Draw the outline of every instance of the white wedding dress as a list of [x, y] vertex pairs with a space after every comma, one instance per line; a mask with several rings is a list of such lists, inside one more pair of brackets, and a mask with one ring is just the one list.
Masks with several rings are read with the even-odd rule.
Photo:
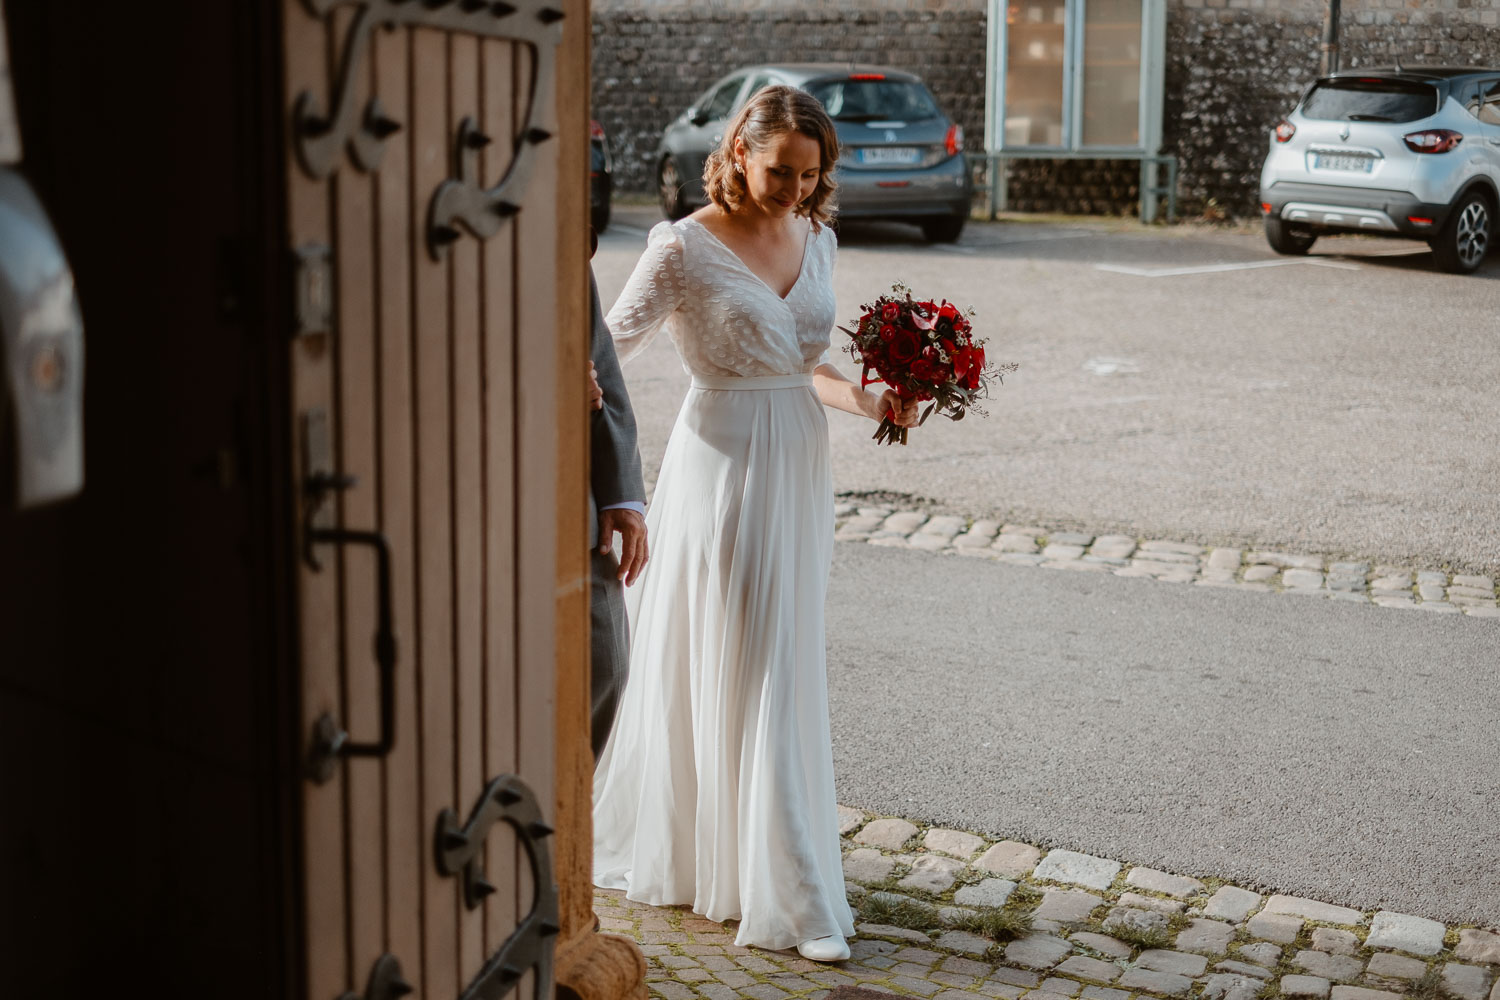
[[818, 937], [854, 934], [841, 867], [825, 674], [824, 608], [834, 526], [827, 422], [809, 373], [825, 360], [836, 309], [831, 283], [837, 240], [827, 226], [807, 237], [800, 276], [784, 301], [696, 220], [657, 224], [629, 282], [607, 319], [624, 362], [665, 327], [693, 379], [671, 435], [647, 518], [651, 561], [625, 597], [631, 626], [630, 673], [612, 735], [596, 770], [594, 800], [594, 882], [653, 905], [687, 904], [713, 921], [740, 919], [736, 943], [781, 950]]

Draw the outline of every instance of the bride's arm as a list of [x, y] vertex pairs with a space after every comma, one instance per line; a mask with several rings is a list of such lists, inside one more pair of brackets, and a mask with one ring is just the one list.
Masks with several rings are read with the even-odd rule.
[[813, 382], [823, 405], [858, 415], [862, 415], [878, 421], [891, 411], [893, 422], [901, 426], [913, 426], [919, 413], [916, 399], [903, 403], [894, 391], [887, 389], [878, 394], [861, 387], [851, 381], [832, 365], [825, 363], [814, 369]]

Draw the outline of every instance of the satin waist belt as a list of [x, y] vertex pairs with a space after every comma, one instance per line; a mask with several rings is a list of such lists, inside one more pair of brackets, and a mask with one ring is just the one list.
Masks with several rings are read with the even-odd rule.
[[791, 375], [760, 376], [746, 377], [724, 377], [693, 375], [691, 387], [701, 389], [726, 390], [765, 390], [812, 387], [812, 374]]

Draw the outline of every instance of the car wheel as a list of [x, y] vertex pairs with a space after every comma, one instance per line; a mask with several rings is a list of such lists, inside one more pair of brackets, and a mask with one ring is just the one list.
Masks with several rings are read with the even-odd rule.
[[1489, 248], [1494, 222], [1494, 216], [1488, 199], [1478, 192], [1472, 192], [1463, 198], [1451, 213], [1437, 237], [1429, 242], [1439, 269], [1453, 273], [1471, 273], [1481, 265]]
[[930, 242], [951, 243], [958, 240], [967, 220], [966, 216], [956, 215], [939, 217], [925, 220], [920, 225], [925, 238]]
[[600, 205], [591, 208], [591, 224], [596, 233], [600, 234], [604, 233], [609, 224], [611, 216], [611, 205], [607, 201]]
[[688, 213], [682, 196], [683, 180], [681, 172], [674, 158], [669, 155], [663, 158], [658, 171], [658, 189], [660, 205], [664, 216], [669, 220], [676, 221]]
[[1306, 255], [1316, 240], [1316, 235], [1304, 228], [1291, 225], [1273, 215], [1265, 215], [1264, 228], [1267, 242], [1275, 252], [1285, 255]]

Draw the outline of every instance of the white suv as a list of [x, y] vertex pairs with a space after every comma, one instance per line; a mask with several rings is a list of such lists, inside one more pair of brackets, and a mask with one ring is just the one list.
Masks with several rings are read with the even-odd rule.
[[1500, 69], [1400, 68], [1349, 70], [1316, 81], [1293, 111], [1275, 127], [1261, 175], [1260, 199], [1268, 242], [1280, 254], [1305, 254], [1320, 233], [1369, 232], [1428, 241], [1440, 269], [1463, 274], [1479, 268], [1491, 243], [1500, 209]]

